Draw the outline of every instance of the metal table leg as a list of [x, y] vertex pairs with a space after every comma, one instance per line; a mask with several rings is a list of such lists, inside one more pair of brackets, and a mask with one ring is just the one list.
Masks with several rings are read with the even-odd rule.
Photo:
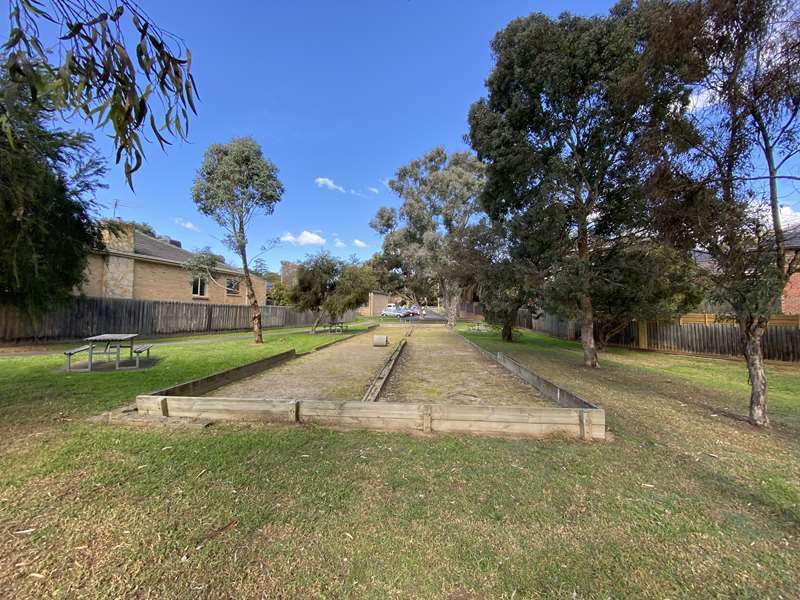
[[89, 351], [88, 360], [88, 371], [92, 372], [93, 360], [93, 355], [94, 343], [90, 341], [88, 353]]
[[115, 369], [119, 370], [120, 364], [120, 353], [121, 345], [119, 342], [116, 346], [116, 356]]

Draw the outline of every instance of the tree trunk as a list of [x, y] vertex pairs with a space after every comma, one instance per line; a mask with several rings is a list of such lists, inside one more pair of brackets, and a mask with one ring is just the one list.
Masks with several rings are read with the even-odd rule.
[[456, 324], [458, 316], [459, 308], [458, 304], [461, 296], [461, 289], [456, 285], [448, 283], [443, 283], [442, 286], [445, 305], [445, 309], [447, 317], [447, 326], [450, 328], [454, 328]]
[[248, 270], [245, 270], [245, 279], [247, 290], [247, 300], [251, 308], [251, 316], [252, 328], [255, 339], [255, 343], [259, 344], [263, 342], [262, 335], [262, 327], [261, 310], [254, 289], [250, 275]]
[[251, 322], [256, 344], [263, 343], [262, 334], [262, 327], [261, 312], [257, 297], [254, 289], [247, 261], [246, 246], [240, 246], [239, 251], [242, 261], [244, 276], [246, 287], [246, 295], [247, 301], [251, 308]]
[[588, 295], [584, 295], [581, 299], [581, 343], [583, 352], [584, 366], [588, 368], [595, 368], [599, 367], [596, 347], [594, 338], [593, 315], [593, 309], [591, 299]]
[[513, 323], [510, 319], [505, 319], [502, 326], [501, 335], [501, 340], [508, 342], [513, 342]]
[[582, 268], [583, 288], [580, 300], [581, 316], [581, 343], [583, 351], [584, 366], [588, 368], [598, 368], [597, 352], [594, 338], [593, 311], [592, 301], [589, 292], [590, 287], [589, 266], [589, 235], [587, 222], [585, 217], [579, 222], [577, 239], [578, 253]]
[[456, 324], [458, 316], [458, 303], [456, 299], [452, 298], [448, 302], [448, 306], [446, 307], [447, 321], [447, 326], [450, 328], [454, 328]]
[[742, 333], [743, 354], [746, 360], [751, 388], [749, 411], [749, 419], [752, 424], [758, 426], [765, 426], [769, 425], [767, 409], [768, 384], [764, 366], [762, 340], [765, 328], [760, 325], [750, 327], [746, 326], [741, 327]]

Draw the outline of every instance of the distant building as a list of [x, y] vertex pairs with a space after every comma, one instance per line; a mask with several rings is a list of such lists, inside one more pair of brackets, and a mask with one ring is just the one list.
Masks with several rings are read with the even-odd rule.
[[362, 316], [380, 316], [381, 312], [385, 309], [387, 305], [393, 299], [387, 294], [380, 291], [372, 291], [369, 294], [367, 303], [358, 309], [358, 313]]
[[[788, 282], [783, 292], [781, 304], [782, 312], [789, 315], [796, 315], [800, 314], [800, 273], [795, 273]], [[785, 238], [788, 257], [790, 259], [798, 252], [800, 252], [800, 223], [791, 227], [787, 228]]]
[[300, 264], [288, 261], [281, 261], [280, 278], [281, 283], [288, 288], [294, 287], [297, 283], [297, 272]]
[[[781, 297], [779, 306], [775, 307], [776, 311], [786, 315], [800, 315], [800, 273], [796, 273], [789, 278]], [[785, 247], [788, 261], [792, 259], [795, 254], [800, 251], [800, 224], [785, 228]], [[695, 252], [695, 259], [700, 266], [713, 272], [716, 267], [712, 258], [706, 252]], [[726, 305], [714, 305], [707, 302], [703, 308], [704, 312], [730, 312], [730, 307]]]
[[[194, 277], [183, 265], [196, 254], [182, 248], [179, 241], [153, 237], [135, 229], [131, 224], [119, 223], [120, 230], [116, 234], [104, 231], [105, 252], [90, 255], [81, 291], [86, 296], [100, 297], [179, 301], [198, 303], [231, 304], [247, 304], [246, 290], [241, 269], [223, 263], [218, 265], [212, 273], [215, 283], [206, 277]], [[251, 275], [257, 298], [263, 304], [266, 294], [266, 282], [260, 277]]]

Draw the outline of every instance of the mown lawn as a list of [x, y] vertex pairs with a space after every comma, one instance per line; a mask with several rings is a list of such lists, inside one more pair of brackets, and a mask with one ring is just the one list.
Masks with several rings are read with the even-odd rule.
[[50, 355], [38, 356], [0, 357], [0, 423], [13, 426], [74, 418], [98, 413], [133, 400], [137, 394], [149, 392], [295, 348], [298, 353], [306, 352], [338, 337], [322, 333], [314, 335], [305, 334], [296, 329], [265, 332], [263, 345], [255, 345], [249, 336], [226, 334], [193, 338], [170, 338], [161, 342], [170, 344], [151, 349], [151, 357], [159, 360], [154, 368], [132, 371], [64, 372], [64, 359], [60, 348]]
[[206, 430], [138, 430], [85, 423], [80, 417], [129, 401], [132, 395], [324, 337], [285, 336], [258, 348], [245, 341], [163, 347], [163, 361], [151, 371], [68, 376], [58, 372], [60, 356], [0, 359], [0, 588], [7, 597], [205, 597], [600, 598], [797, 597], [800, 581], [800, 445], [798, 438], [800, 371], [796, 366], [770, 366], [776, 426], [769, 432], [759, 432], [726, 414], [745, 411], [746, 381], [741, 363], [618, 351], [604, 354], [600, 372], [582, 370], [578, 345], [531, 334], [508, 346], [492, 334], [466, 335], [489, 349], [507, 351], [542, 374], [605, 406], [613, 442], [534, 441], [329, 431], [317, 428], [218, 425]]

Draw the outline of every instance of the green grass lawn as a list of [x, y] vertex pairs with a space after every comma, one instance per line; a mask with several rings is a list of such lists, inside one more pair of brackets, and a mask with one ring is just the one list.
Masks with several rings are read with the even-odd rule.
[[762, 433], [726, 414], [745, 412], [747, 384], [742, 363], [619, 351], [602, 354], [602, 370], [585, 372], [577, 345], [529, 333], [513, 344], [503, 344], [495, 334], [466, 335], [490, 350], [503, 350], [557, 383], [603, 405], [614, 436], [613, 442], [535, 441], [331, 431], [318, 428], [257, 425], [217, 425], [207, 430], [135, 429], [89, 424], [79, 418], [127, 402], [136, 394], [301, 345], [324, 342], [327, 336], [278, 335], [259, 348], [242, 339], [214, 345], [178, 345], [160, 348], [163, 360], [151, 371], [64, 375], [60, 356], [0, 358], [0, 590], [7, 597], [187, 597], [618, 598], [797, 597], [800, 582], [800, 444], [798, 439], [800, 368], [770, 365], [775, 428]]
[[[170, 340], [174, 345], [156, 347], [151, 350], [151, 356], [159, 361], [154, 368], [132, 371], [64, 372], [64, 356], [58, 352], [44, 356], [0, 357], [0, 422], [19, 425], [95, 414], [133, 400], [137, 394], [146, 393], [295, 348], [298, 353], [306, 352], [340, 336], [325, 334], [308, 335], [293, 328], [279, 332], [273, 331], [265, 335], [263, 344], [257, 346], [247, 337], [243, 338], [229, 334], [184, 340], [185, 344]], [[357, 325], [354, 330], [363, 328]]]

